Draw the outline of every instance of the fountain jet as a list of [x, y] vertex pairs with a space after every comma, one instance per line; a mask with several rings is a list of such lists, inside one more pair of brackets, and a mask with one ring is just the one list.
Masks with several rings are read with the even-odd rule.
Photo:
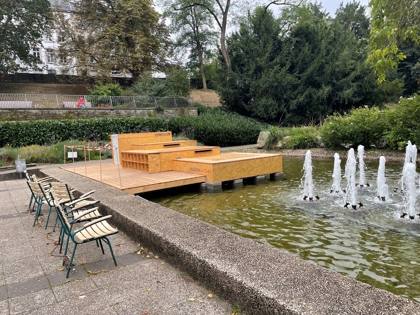
[[[406, 190], [407, 202], [407, 207], [408, 213], [410, 219], [414, 219], [416, 215], [415, 210], [415, 205], [417, 196], [416, 187], [416, 175], [417, 177], [416, 169], [416, 165], [410, 162], [405, 165], [404, 166], [403, 178], [404, 182], [403, 184]], [[403, 218], [408, 214], [404, 212], [401, 216]]]
[[353, 209], [357, 209], [357, 206], [362, 207], [362, 203], [357, 203], [357, 198], [356, 175], [356, 166], [357, 162], [355, 156], [353, 147], [348, 152], [347, 162], [345, 168], [345, 176], [347, 180], [347, 186], [345, 198], [345, 203], [344, 207], [348, 208], [350, 205]]
[[357, 151], [358, 151], [359, 167], [359, 183], [360, 187], [368, 187], [371, 185], [367, 184], [366, 185], [365, 172], [364, 153], [365, 153], [363, 145], [359, 145]]
[[386, 184], [385, 171], [385, 164], [386, 160], [384, 156], [381, 156], [380, 159], [378, 171], [377, 184], [377, 195], [380, 201], [386, 201], [388, 198], [388, 185]]
[[330, 193], [337, 192], [335, 193], [340, 193], [342, 192], [341, 187], [341, 161], [338, 153], [335, 153], [334, 156], [334, 163], [333, 176], [332, 174], [333, 179], [333, 183], [331, 188]]
[[408, 163], [413, 163], [415, 168], [417, 157], [417, 150], [416, 145], [412, 145], [411, 141], [408, 141], [406, 148], [405, 162], [403, 168], [402, 176], [401, 181], [401, 192], [404, 192], [404, 187], [405, 183], [404, 174], [406, 174], [405, 170]]
[[301, 180], [301, 185], [303, 186], [304, 190], [304, 195], [303, 200], [315, 201], [314, 200], [314, 198], [319, 200], [319, 197], [313, 195], [313, 191], [314, 185], [313, 187], [312, 169], [311, 152], [312, 151], [308, 150], [305, 157], [305, 160], [303, 168], [304, 174]]

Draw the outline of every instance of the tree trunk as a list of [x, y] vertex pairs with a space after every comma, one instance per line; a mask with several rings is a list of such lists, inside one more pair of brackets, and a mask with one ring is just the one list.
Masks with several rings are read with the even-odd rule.
[[198, 56], [200, 65], [200, 69], [202, 78], [203, 88], [205, 90], [207, 90], [207, 86], [206, 79], [204, 71], [204, 67], [203, 60], [202, 52], [200, 44], [198, 43], [197, 47], [198, 49]]
[[227, 13], [226, 11], [223, 15], [223, 21], [221, 31], [221, 51], [224, 58], [226, 62], [228, 69], [232, 68], [231, 67], [231, 63], [226, 44], [226, 36], [227, 18]]

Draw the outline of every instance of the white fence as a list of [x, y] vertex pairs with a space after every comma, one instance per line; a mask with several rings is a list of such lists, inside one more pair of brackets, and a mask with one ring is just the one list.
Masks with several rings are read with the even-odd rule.
[[42, 94], [14, 94], [0, 93], [0, 109], [5, 108], [77, 108], [79, 100], [82, 98], [84, 103], [87, 108], [101, 109], [102, 108], [128, 109], [145, 108], [179, 108], [192, 106], [192, 99], [180, 97], [158, 97], [136, 96], [109, 96], [87, 95], [64, 95]]

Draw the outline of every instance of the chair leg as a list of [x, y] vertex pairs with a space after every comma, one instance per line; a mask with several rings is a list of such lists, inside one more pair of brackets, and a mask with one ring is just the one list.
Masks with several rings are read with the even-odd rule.
[[30, 211], [31, 207], [33, 200], [34, 197], [32, 193], [30, 200], [30, 202], [28, 208]]
[[66, 255], [68, 248], [68, 247], [70, 236], [68, 235], [67, 237], [66, 246], [65, 250], [64, 255]]
[[74, 259], [75, 251], [76, 251], [77, 243], [75, 243], [73, 251], [70, 262], [69, 263], [68, 269], [67, 272], [66, 278], [68, 278], [71, 268], [73, 259]]
[[35, 227], [35, 224], [38, 220], [39, 215], [41, 211], [42, 203], [38, 203], [37, 208], [35, 215], [33, 227]]
[[99, 247], [99, 243], [97, 238], [96, 240], [96, 244], [98, 248]]
[[103, 254], [104, 254], [104, 251], [103, 246], [101, 240], [102, 239], [99, 239], [99, 243]]
[[52, 207], [50, 205], [48, 216], [46, 222], [45, 231], [47, 229], [50, 216]]
[[62, 227], [62, 234], [60, 234], [60, 239], [61, 237], [60, 242], [60, 249], [59, 253], [61, 254], [62, 252], [62, 248], [64, 240], [64, 233], [65, 235], [64, 230]]
[[110, 249], [111, 254], [114, 262], [115, 266], [117, 266], [117, 263], [113, 252], [112, 247], [108, 238], [106, 237], [103, 238], [104, 240], [108, 245]]

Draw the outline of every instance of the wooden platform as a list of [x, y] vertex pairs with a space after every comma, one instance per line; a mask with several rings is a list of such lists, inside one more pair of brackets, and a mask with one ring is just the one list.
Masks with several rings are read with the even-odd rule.
[[229, 153], [220, 155], [195, 158], [187, 158], [177, 159], [173, 161], [173, 170], [190, 173], [206, 175], [208, 182], [220, 182], [269, 174], [279, 173], [283, 172], [282, 160], [282, 156], [278, 154], [264, 154], [242, 153]]
[[[131, 194], [141, 193], [182, 186], [199, 183], [206, 183], [206, 176], [176, 171], [170, 171], [151, 174], [132, 169], [127, 169], [120, 166], [118, 171], [118, 166], [109, 161], [101, 163], [102, 173], [102, 182], [101, 180], [100, 169], [100, 165], [97, 163], [89, 165], [79, 165], [75, 167], [75, 173], [82, 176], [101, 182], [109, 186], [119, 189]], [[72, 164], [69, 164], [61, 168], [70, 172], [74, 172], [74, 168]], [[119, 172], [121, 175], [121, 184], [120, 181]]]

